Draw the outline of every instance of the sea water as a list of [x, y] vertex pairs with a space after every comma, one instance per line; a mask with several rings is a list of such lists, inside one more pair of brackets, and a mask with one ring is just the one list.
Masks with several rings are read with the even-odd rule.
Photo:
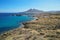
[[0, 33], [2, 33], [2, 32], [10, 30], [16, 28], [20, 26], [22, 22], [26, 22], [34, 19], [33, 17], [30, 17], [26, 15], [21, 15], [23, 16], [0, 16]]

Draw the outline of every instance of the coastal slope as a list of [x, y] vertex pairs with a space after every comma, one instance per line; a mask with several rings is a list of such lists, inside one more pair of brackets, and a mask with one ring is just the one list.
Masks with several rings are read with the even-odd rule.
[[40, 16], [36, 16], [38, 19], [30, 21], [30, 22], [23, 23], [24, 27], [20, 28], [17, 28], [13, 30], [6, 32], [0, 35], [0, 40], [60, 40], [60, 15], [56, 15], [50, 14], [52, 15], [46, 15]]

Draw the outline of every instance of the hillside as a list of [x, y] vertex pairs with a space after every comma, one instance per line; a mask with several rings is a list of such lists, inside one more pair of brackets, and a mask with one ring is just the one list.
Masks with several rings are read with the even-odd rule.
[[24, 12], [31, 13], [39, 13], [44, 12], [42, 10], [34, 9], [30, 9]]
[[17, 16], [26, 15], [31, 16], [35, 16], [46, 15], [51, 15], [51, 14], [55, 15], [59, 15], [60, 13], [60, 11], [44, 11], [36, 9], [29, 9], [23, 12], [13, 13], [11, 13], [12, 16], [16, 15]]
[[15, 29], [4, 33], [0, 35], [0, 40], [60, 40], [60, 15], [45, 15], [41, 16], [36, 16], [38, 19], [30, 21], [30, 22], [23, 23], [24, 25], [24, 27]]

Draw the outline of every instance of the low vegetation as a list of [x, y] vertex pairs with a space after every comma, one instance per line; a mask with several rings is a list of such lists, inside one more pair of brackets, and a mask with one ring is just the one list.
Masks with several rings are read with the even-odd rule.
[[39, 17], [38, 15], [37, 18], [39, 19], [28, 22], [24, 23], [23, 22], [24, 26], [23, 28], [18, 28], [14, 30], [6, 32], [0, 35], [0, 40], [60, 40], [60, 15], [48, 15], [44, 16], [45, 15]]

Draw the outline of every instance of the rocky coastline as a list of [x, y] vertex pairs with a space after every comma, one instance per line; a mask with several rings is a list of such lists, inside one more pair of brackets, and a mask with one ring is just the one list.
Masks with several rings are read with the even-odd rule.
[[60, 40], [60, 19], [59, 18], [60, 16], [56, 15], [49, 15], [48, 17], [44, 16], [37, 16], [38, 19], [35, 19], [28, 22], [23, 23], [24, 26], [20, 28], [17, 28], [11, 31], [6, 32], [0, 35], [0, 40]]

